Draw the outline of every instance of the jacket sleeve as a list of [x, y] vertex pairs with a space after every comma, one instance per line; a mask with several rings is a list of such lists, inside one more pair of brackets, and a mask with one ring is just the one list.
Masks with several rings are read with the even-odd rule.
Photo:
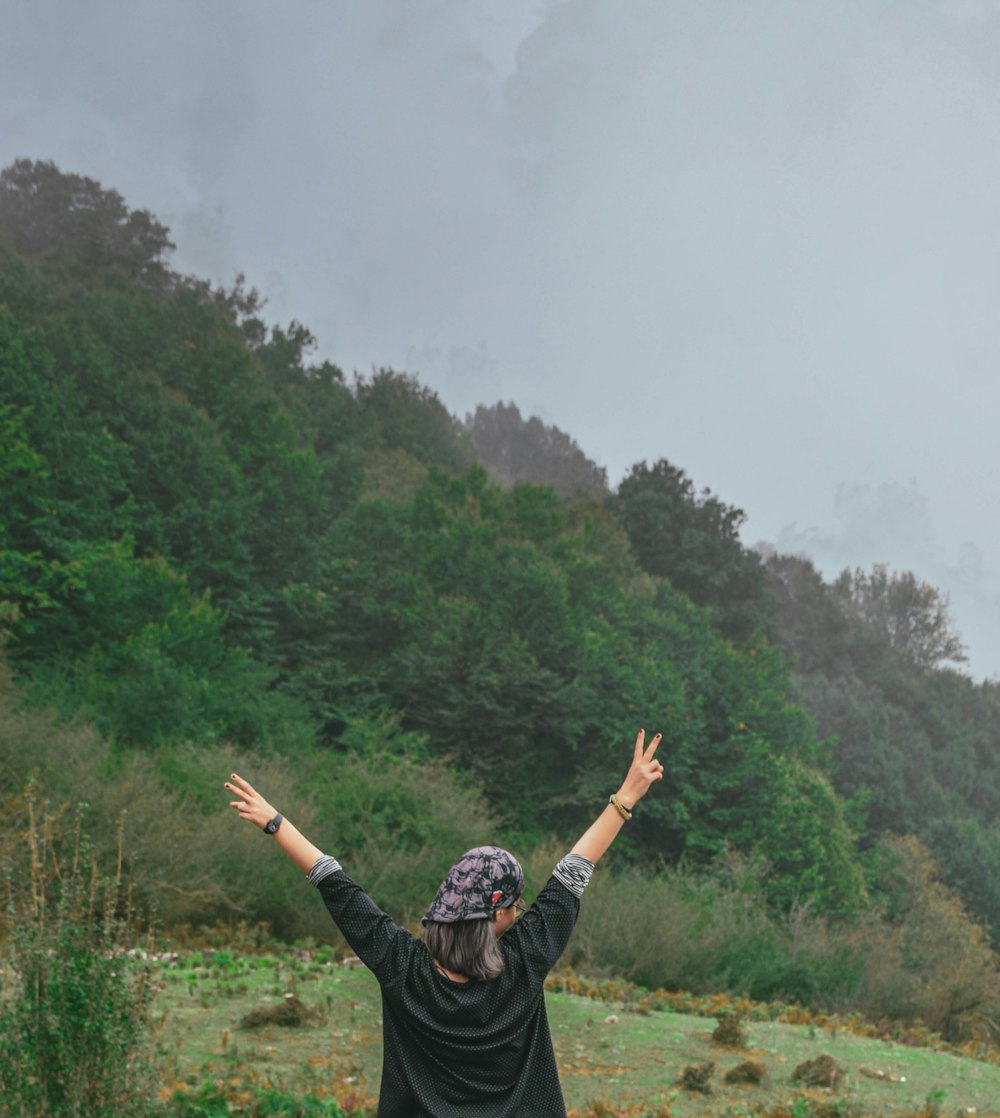
[[383, 986], [390, 985], [404, 974], [416, 942], [412, 935], [393, 921], [339, 866], [317, 878], [312, 875], [321, 863], [309, 875], [316, 885], [331, 916], [350, 946]]
[[552, 875], [529, 909], [503, 939], [512, 941], [510, 945], [520, 951], [531, 979], [540, 984], [561, 956], [567, 945], [579, 914], [579, 899], [556, 877]]

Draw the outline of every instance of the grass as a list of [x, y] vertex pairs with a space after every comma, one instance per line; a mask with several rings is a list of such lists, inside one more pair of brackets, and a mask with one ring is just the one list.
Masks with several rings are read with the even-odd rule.
[[[748, 1048], [731, 1050], [713, 1042], [714, 1018], [673, 1009], [668, 998], [643, 998], [627, 987], [563, 981], [547, 994], [550, 1021], [567, 1105], [585, 1115], [668, 1114], [673, 1118], [741, 1118], [756, 1113], [778, 1113], [783, 1106], [792, 1118], [811, 1115], [824, 1105], [830, 1114], [870, 1118], [913, 1114], [1000, 1116], [1000, 1065], [960, 1054], [865, 1036], [856, 1022], [795, 1025], [767, 1019], [747, 1020]], [[214, 1085], [236, 1108], [254, 1091], [274, 1090], [298, 1097], [337, 1098], [346, 1111], [377, 1096], [381, 1058], [381, 1007], [376, 983], [366, 971], [345, 967], [326, 950], [257, 954], [210, 948], [184, 955], [161, 967], [154, 1015], [159, 1022], [155, 1036], [164, 1098]], [[846, 1071], [846, 1081], [836, 1093], [801, 1088], [790, 1079], [798, 1064], [827, 1053]], [[240, 1023], [251, 1011], [277, 1007], [292, 992], [315, 1014], [309, 1022], [293, 1028], [269, 1023], [249, 1030]], [[684, 1067], [715, 1061], [711, 1094], [701, 1096], [676, 1085]], [[767, 1075], [759, 1086], [724, 1084], [724, 1072], [747, 1059], [763, 1064]]]

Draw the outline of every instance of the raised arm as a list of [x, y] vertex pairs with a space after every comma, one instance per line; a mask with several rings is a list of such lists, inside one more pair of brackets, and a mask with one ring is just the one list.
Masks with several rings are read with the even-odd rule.
[[[279, 814], [275, 808], [245, 780], [233, 772], [229, 781], [223, 785], [226, 790], [238, 798], [229, 803], [238, 813], [240, 818], [249, 821], [262, 830]], [[276, 842], [302, 872], [307, 874], [323, 853], [303, 835], [297, 829], [288, 819], [283, 817], [274, 836]]]
[[[631, 766], [616, 796], [617, 801], [626, 812], [630, 813], [654, 782], [661, 780], [663, 775], [663, 766], [654, 756], [662, 737], [660, 733], [655, 734], [649, 745], [645, 747], [645, 731], [640, 729], [637, 735]], [[626, 821], [626, 816], [610, 801], [601, 814], [576, 843], [571, 853], [580, 855], [595, 864], [605, 854]]]

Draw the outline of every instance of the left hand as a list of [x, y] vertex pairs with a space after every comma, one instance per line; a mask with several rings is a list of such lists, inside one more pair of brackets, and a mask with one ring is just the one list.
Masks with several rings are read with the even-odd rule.
[[229, 781], [223, 785], [226, 790], [239, 798], [230, 802], [229, 806], [237, 810], [240, 818], [251, 822], [261, 830], [277, 813], [276, 809], [245, 780], [234, 772]]
[[654, 756], [663, 736], [657, 732], [647, 748], [645, 744], [645, 731], [640, 729], [635, 742], [632, 764], [617, 795], [619, 800], [627, 810], [631, 810], [646, 793], [653, 783], [663, 779], [663, 766]]

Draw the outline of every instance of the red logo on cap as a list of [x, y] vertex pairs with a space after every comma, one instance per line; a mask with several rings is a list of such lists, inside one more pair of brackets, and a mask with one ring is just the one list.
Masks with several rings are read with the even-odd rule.
[[494, 907], [502, 897], [503, 895], [502, 891], [494, 891], [492, 895], [492, 903]]

